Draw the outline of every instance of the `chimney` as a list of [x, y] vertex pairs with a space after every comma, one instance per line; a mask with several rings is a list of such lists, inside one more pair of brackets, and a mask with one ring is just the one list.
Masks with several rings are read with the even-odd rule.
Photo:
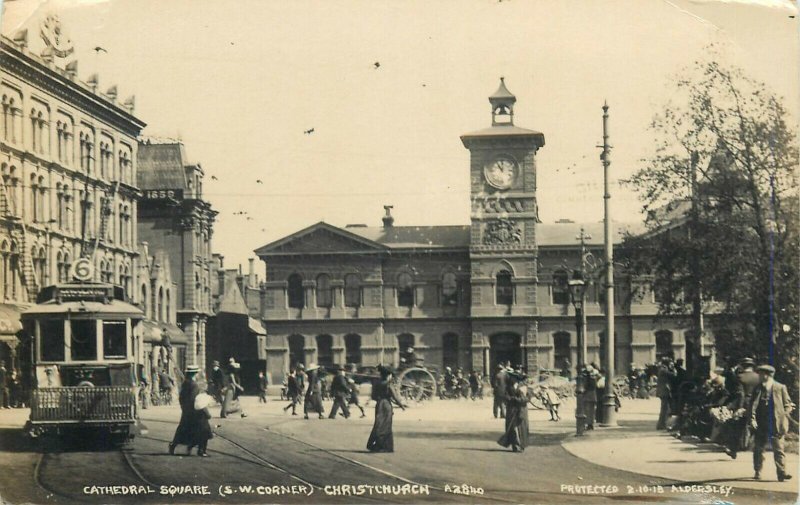
[[391, 214], [392, 205], [383, 205], [386, 213], [382, 219], [384, 228], [389, 228], [393, 226], [394, 220], [393, 216]]
[[255, 274], [254, 265], [255, 259], [253, 258], [249, 258], [248, 286], [252, 288], [256, 286]]

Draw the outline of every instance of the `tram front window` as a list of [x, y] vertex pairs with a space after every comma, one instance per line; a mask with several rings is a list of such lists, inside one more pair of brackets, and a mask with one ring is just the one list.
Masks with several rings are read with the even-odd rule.
[[64, 333], [64, 320], [43, 320], [39, 322], [40, 340], [40, 355], [42, 361], [64, 361], [65, 356]]
[[96, 320], [71, 320], [71, 359], [74, 361], [97, 361], [97, 345]]
[[126, 325], [125, 321], [103, 321], [103, 353], [105, 359], [123, 359], [127, 357], [126, 332]]

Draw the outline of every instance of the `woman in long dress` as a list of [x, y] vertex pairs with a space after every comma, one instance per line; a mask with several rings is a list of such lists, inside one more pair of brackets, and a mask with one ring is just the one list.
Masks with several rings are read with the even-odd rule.
[[392, 402], [405, 411], [405, 407], [394, 386], [392, 381], [393, 375], [391, 369], [381, 366], [379, 368], [381, 376], [381, 380], [374, 385], [372, 397], [376, 402], [374, 424], [367, 443], [367, 449], [371, 452], [393, 452], [393, 434], [392, 427], [393, 411]]
[[320, 419], [324, 419], [324, 408], [322, 402], [322, 391], [320, 371], [318, 365], [312, 364], [307, 368], [308, 382], [308, 387], [306, 393], [304, 407], [304, 419], [309, 419], [309, 413], [313, 412], [317, 413]]
[[529, 428], [527, 389], [524, 382], [526, 376], [512, 372], [508, 372], [508, 395], [505, 422], [505, 431], [497, 443], [504, 447], [511, 447], [514, 452], [522, 452], [528, 444]]
[[195, 366], [188, 366], [185, 372], [185, 379], [181, 387], [179, 396], [179, 400], [181, 411], [181, 417], [172, 441], [169, 445], [169, 453], [173, 455], [177, 445], [186, 445], [190, 447], [198, 444], [195, 443], [199, 425], [198, 421], [199, 419], [194, 407], [196, 397], [201, 393], [200, 387], [196, 380], [196, 376], [200, 369]]

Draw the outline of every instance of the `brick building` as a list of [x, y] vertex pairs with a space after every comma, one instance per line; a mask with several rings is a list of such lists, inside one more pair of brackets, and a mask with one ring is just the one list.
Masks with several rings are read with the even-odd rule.
[[[539, 221], [536, 193], [537, 151], [545, 146], [544, 134], [514, 125], [514, 97], [501, 80], [499, 89], [490, 97], [492, 126], [460, 137], [470, 154], [470, 166], [464, 170], [471, 187], [471, 225], [461, 226], [395, 226], [389, 205], [381, 227], [353, 226], [341, 228], [320, 222], [254, 251], [266, 265], [266, 281], [259, 286], [258, 308], [267, 330], [267, 367], [274, 385], [295, 362], [381, 364], [398, 364], [408, 346], [431, 367], [456, 366], [487, 371], [498, 362], [507, 360], [533, 370], [577, 365], [575, 318], [566, 285], [569, 274], [579, 266], [581, 230], [592, 237], [584, 242], [596, 258], [602, 258], [603, 223], [578, 224], [569, 222], [546, 224]], [[633, 363], [646, 364], [663, 355], [685, 356], [685, 320], [660, 317], [648, 279], [632, 279], [617, 271], [615, 298], [616, 316], [615, 367], [622, 373]], [[602, 362], [604, 335], [603, 292], [591, 287], [588, 298], [587, 361]], [[713, 341], [708, 340], [705, 347], [713, 352]], [[615, 238], [616, 245], [623, 239], [620, 232]], [[617, 223], [616, 230], [630, 229]]]
[[40, 37], [30, 37], [27, 29], [0, 38], [0, 176], [0, 326], [0, 358], [7, 367], [17, 368], [15, 332], [20, 329], [19, 308], [34, 301], [41, 287], [67, 281], [70, 264], [81, 256], [93, 261], [95, 280], [124, 286], [129, 298], [136, 300], [137, 236], [135, 221], [138, 203], [137, 174], [137, 137], [146, 124], [133, 115], [134, 97], [119, 101], [117, 85], [101, 90], [96, 74], [83, 81], [78, 78], [78, 61], [68, 61], [74, 49], [56, 15], [48, 15], [42, 19], [37, 31]]
[[172, 274], [177, 282], [174, 302], [177, 315], [177, 324], [183, 331], [188, 339], [185, 361], [185, 365], [196, 365], [204, 370], [206, 354], [205, 344], [207, 319], [212, 313], [211, 281], [217, 275], [213, 270], [211, 247], [214, 220], [217, 213], [203, 197], [203, 171], [200, 165], [188, 161], [183, 143], [176, 141], [143, 140], [138, 147], [138, 183], [143, 195], [138, 211], [138, 231], [140, 239], [147, 242], [152, 250], [165, 251], [172, 269]]

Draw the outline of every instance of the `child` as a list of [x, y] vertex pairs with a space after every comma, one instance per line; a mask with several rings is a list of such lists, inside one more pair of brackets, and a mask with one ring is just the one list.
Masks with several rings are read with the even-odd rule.
[[559, 421], [560, 419], [559, 413], [558, 411], [560, 403], [560, 399], [558, 395], [546, 385], [542, 385], [542, 395], [544, 402], [547, 406], [549, 410], [551, 417], [550, 421]]
[[350, 396], [348, 401], [348, 405], [355, 405], [361, 412], [361, 418], [367, 417], [366, 416], [364, 409], [360, 404], [358, 395], [359, 389], [352, 378], [348, 378], [348, 383], [350, 390]]

